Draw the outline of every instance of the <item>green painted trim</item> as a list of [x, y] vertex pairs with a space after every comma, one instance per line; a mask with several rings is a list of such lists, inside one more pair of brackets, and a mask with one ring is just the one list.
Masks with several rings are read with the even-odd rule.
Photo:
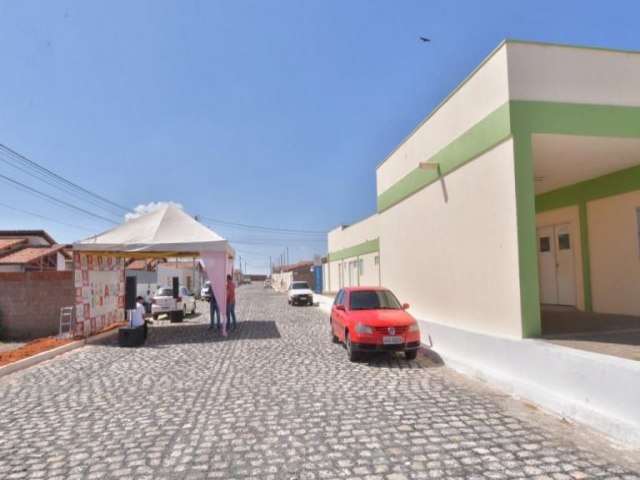
[[514, 39], [505, 39], [481, 61], [479, 65], [454, 89], [424, 118], [416, 128], [399, 143], [397, 147], [393, 150], [378, 164], [377, 169], [382, 165], [407, 142], [409, 138], [442, 108], [460, 89], [468, 83], [485, 64], [494, 57], [496, 53], [502, 49], [506, 45], [515, 44], [530, 45], [546, 47], [558, 47], [570, 49], [576, 49], [600, 52], [608, 52], [626, 54], [640, 54], [640, 51], [632, 50], [625, 50], [597, 47], [593, 47], [569, 44], [549, 43]]
[[328, 262], [331, 262], [366, 254], [370, 253], [379, 252], [379, 238], [364, 242], [360, 244], [349, 247], [335, 252], [331, 252], [327, 255], [328, 259]]
[[560, 103], [524, 101], [514, 100], [510, 101], [512, 124], [520, 132], [574, 135], [628, 138], [640, 138], [640, 107]]
[[[379, 213], [402, 201], [423, 188], [437, 181], [440, 175], [444, 175], [472, 160], [509, 138], [514, 138], [514, 169], [515, 173], [522, 325], [523, 338], [539, 336], [541, 332], [535, 217], [535, 213], [571, 205], [579, 205], [595, 199], [633, 191], [640, 190], [640, 165], [631, 168], [544, 194], [536, 197], [534, 193], [532, 139], [534, 134], [553, 134], [621, 138], [640, 138], [640, 107], [580, 104], [513, 100], [500, 107], [426, 161], [439, 164], [439, 171], [416, 168], [377, 197], [377, 209]], [[590, 256], [585, 206], [581, 216], [581, 235], [585, 304], [585, 309], [592, 309], [592, 299], [589, 256]]]
[[388, 189], [380, 194], [377, 199], [377, 209], [379, 213], [402, 201], [425, 187], [437, 181], [441, 175], [445, 175], [486, 152], [510, 137], [510, 126], [509, 103], [505, 103], [434, 155], [424, 161], [438, 164], [438, 170], [421, 170], [416, 164], [416, 168]]
[[586, 202], [579, 202], [579, 209], [580, 233], [583, 280], [583, 288], [585, 312], [591, 313], [593, 311], [592, 304], [592, 285], [591, 280], [590, 257], [587, 210], [586, 206]]
[[533, 173], [533, 161], [531, 143], [531, 135], [524, 132], [514, 136], [514, 165], [518, 251], [520, 290], [521, 324], [523, 338], [539, 337], [541, 333], [541, 319], [538, 262], [536, 231]]
[[[635, 167], [533, 197], [533, 157], [531, 145], [533, 134], [556, 134], [624, 138], [640, 138], [640, 107], [633, 107], [522, 101], [510, 101], [510, 115], [514, 142], [516, 181], [516, 194], [521, 292], [522, 332], [524, 338], [538, 336], [541, 331], [539, 297], [539, 273], [537, 267], [537, 249], [535, 241], [535, 213], [583, 203], [595, 199], [640, 189], [640, 166]], [[580, 228], [585, 306], [586, 311], [592, 310], [592, 293], [588, 231], [586, 208], [580, 214]], [[533, 213], [529, 207], [530, 200], [534, 202]]]
[[640, 190], [640, 165], [599, 177], [536, 196], [536, 210], [538, 213], [565, 207], [625, 193]]

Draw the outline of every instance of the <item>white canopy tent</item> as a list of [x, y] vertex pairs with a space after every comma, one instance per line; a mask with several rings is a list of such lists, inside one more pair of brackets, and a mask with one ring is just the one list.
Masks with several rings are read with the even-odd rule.
[[[74, 253], [101, 256], [109, 256], [134, 258], [200, 257], [204, 264], [207, 275], [212, 284], [221, 311], [224, 315], [226, 300], [226, 274], [232, 274], [235, 252], [227, 240], [192, 218], [182, 210], [168, 203], [160, 209], [128, 221], [112, 229], [77, 242], [73, 244]], [[76, 272], [81, 267], [76, 265]]]
[[126, 222], [110, 230], [77, 242], [73, 244], [74, 250], [89, 252], [110, 253], [116, 253], [127, 257], [148, 258], [190, 256], [198, 257], [205, 252], [224, 252], [231, 257], [235, 257], [235, 252], [226, 240], [191, 217], [182, 210], [171, 204], [168, 204], [159, 209]]

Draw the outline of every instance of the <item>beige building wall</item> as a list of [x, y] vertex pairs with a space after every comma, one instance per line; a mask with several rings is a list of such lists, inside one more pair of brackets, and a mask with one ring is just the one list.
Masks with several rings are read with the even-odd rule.
[[359, 256], [359, 259], [363, 268], [359, 273], [359, 286], [370, 286], [374, 285], [376, 286], [380, 284], [380, 275], [379, 264], [376, 264], [376, 257], [379, 257], [379, 252], [371, 253]]
[[[328, 261], [327, 268], [329, 283], [324, 286], [326, 291], [334, 292], [343, 287], [359, 285], [373, 277], [373, 258], [368, 258], [368, 254], [358, 256], [351, 256], [335, 261]], [[348, 226], [340, 226], [329, 232], [328, 237], [328, 250], [330, 254], [338, 253], [344, 249], [353, 247], [377, 239], [379, 235], [379, 215], [375, 214], [355, 224]], [[363, 258], [364, 264], [364, 278], [360, 277], [358, 269], [358, 258]], [[350, 277], [349, 273], [349, 262], [356, 262], [355, 268], [352, 268]]]
[[579, 210], [577, 206], [572, 206], [536, 214], [536, 228], [551, 226], [568, 223], [570, 227], [571, 240], [573, 245], [573, 255], [575, 276], [576, 294], [576, 307], [581, 310], [585, 310], [584, 287], [582, 261], [582, 247], [580, 237], [580, 231]]
[[411, 311], [417, 318], [450, 326], [502, 336], [520, 338], [522, 334], [513, 154], [513, 142], [508, 140], [465, 166], [444, 177], [443, 182], [434, 183], [386, 211], [380, 215], [380, 243], [382, 284], [392, 289], [399, 297], [399, 301], [411, 303]]
[[328, 252], [334, 252], [378, 238], [379, 234], [378, 226], [379, 216], [377, 213], [352, 225], [345, 225], [337, 227], [328, 233]]
[[379, 263], [376, 265], [376, 256], [379, 261], [379, 252], [350, 257], [337, 261], [328, 263], [327, 271], [330, 276], [330, 284], [325, 285], [325, 290], [334, 292], [343, 287], [356, 286], [368, 286], [380, 284], [380, 274]]
[[508, 58], [509, 90], [511, 99], [571, 103], [640, 106], [640, 91], [637, 80], [640, 76], [640, 54], [636, 53], [563, 46], [508, 42], [506, 48]]
[[399, 145], [376, 170], [378, 196], [418, 167], [418, 162], [426, 160], [441, 150], [492, 112], [509, 100], [506, 47], [503, 45], [455, 91]]
[[589, 231], [593, 311], [632, 315], [640, 315], [640, 238], [637, 209], [640, 208], [640, 190], [587, 203], [587, 211]]
[[326, 266], [327, 274], [325, 278], [329, 280], [323, 286], [324, 290], [328, 292], [336, 292], [340, 287], [340, 270], [342, 267], [342, 261], [337, 261], [333, 262], [327, 262]]

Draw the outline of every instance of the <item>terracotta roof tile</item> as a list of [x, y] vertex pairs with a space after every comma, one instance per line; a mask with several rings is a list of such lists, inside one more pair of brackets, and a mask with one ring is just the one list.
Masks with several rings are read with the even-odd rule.
[[7, 249], [13, 247], [14, 247], [23, 243], [26, 243], [27, 239], [23, 238], [0, 238], [0, 250]]
[[55, 245], [51, 247], [27, 247], [15, 252], [12, 252], [0, 258], [0, 264], [26, 264], [55, 252], [65, 247], [62, 245]]
[[0, 230], [0, 237], [5, 238], [11, 238], [33, 236], [38, 236], [43, 238], [53, 245], [56, 243], [51, 236], [50, 236], [43, 230]]

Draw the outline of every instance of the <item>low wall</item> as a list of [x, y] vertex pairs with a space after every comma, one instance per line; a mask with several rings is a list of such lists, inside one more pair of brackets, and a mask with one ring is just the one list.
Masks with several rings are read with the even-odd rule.
[[612, 437], [634, 445], [640, 445], [640, 410], [637, 406], [640, 390], [640, 362], [554, 345], [540, 340], [521, 340], [495, 337], [419, 320], [423, 344], [432, 344], [432, 350], [441, 356], [447, 366], [464, 373], [496, 385], [512, 394], [529, 400], [555, 413], [588, 425]]
[[75, 306], [75, 298], [74, 279], [72, 271], [51, 271], [53, 272], [0, 273], [0, 322], [3, 328], [2, 335], [4, 340], [28, 340], [57, 334], [59, 329], [59, 320], [61, 306]]

